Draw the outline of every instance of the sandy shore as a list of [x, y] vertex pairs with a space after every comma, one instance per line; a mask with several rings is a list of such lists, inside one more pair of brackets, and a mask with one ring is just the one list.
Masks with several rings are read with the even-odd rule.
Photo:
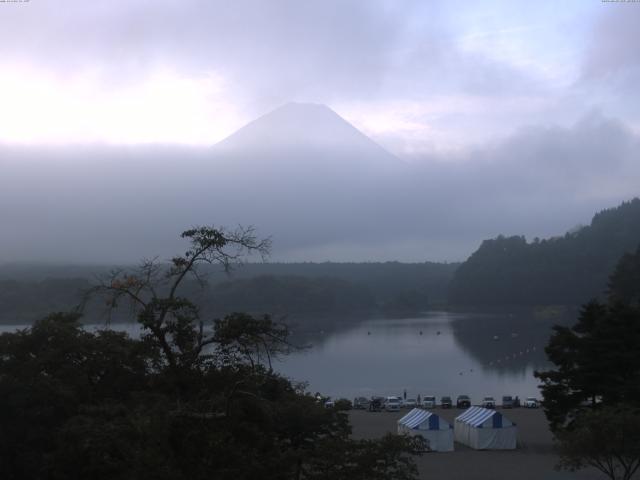
[[[416, 458], [421, 478], [427, 479], [510, 480], [563, 480], [576, 479], [593, 480], [607, 478], [595, 470], [585, 470], [575, 473], [563, 471], [557, 471], [553, 468], [559, 459], [553, 450], [553, 440], [542, 410], [518, 408], [501, 411], [510, 419], [518, 425], [518, 448], [514, 451], [476, 451], [456, 443], [454, 452], [444, 453], [431, 452]], [[388, 432], [396, 433], [396, 421], [408, 411], [393, 413], [384, 412], [374, 413], [355, 410], [350, 412], [350, 417], [354, 438], [377, 438]], [[435, 412], [451, 423], [462, 410], [437, 408]]]

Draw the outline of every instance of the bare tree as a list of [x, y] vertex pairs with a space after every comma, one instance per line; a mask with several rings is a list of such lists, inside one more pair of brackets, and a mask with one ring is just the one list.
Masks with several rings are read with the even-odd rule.
[[271, 244], [270, 239], [258, 239], [253, 228], [239, 227], [233, 231], [206, 226], [198, 226], [183, 232], [181, 237], [188, 240], [190, 244], [184, 255], [176, 256], [167, 264], [160, 263], [157, 258], [145, 260], [135, 269], [113, 271], [87, 292], [86, 299], [98, 295], [106, 299], [107, 308], [112, 311], [126, 301], [144, 330], [144, 338], [158, 348], [162, 354], [158, 361], [172, 369], [191, 368], [206, 357], [201, 355], [206, 346], [215, 342], [213, 334], [205, 335], [203, 322], [200, 318], [199, 310], [190, 300], [180, 295], [181, 289], [188, 278], [194, 279], [201, 285], [206, 284], [206, 276], [202, 274], [199, 268], [202, 264], [218, 264], [227, 272], [251, 255], [259, 255], [263, 260], [269, 253]]

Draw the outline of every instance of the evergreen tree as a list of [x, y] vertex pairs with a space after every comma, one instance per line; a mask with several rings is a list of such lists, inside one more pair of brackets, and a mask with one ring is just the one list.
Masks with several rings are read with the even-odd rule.
[[545, 352], [557, 368], [535, 374], [541, 380], [545, 412], [560, 447], [561, 467], [573, 470], [589, 465], [600, 470], [612, 479], [630, 479], [640, 466], [640, 369], [640, 305], [637, 301], [638, 279], [640, 275], [640, 248], [635, 254], [623, 256], [611, 277], [608, 304], [591, 301], [583, 307], [577, 323], [571, 327], [556, 327]]

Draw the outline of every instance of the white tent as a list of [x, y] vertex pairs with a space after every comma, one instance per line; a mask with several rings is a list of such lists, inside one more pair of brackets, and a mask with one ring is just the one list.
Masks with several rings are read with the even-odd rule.
[[416, 435], [420, 435], [428, 442], [429, 450], [434, 451], [453, 451], [453, 429], [451, 425], [434, 413], [423, 409], [414, 408], [407, 414], [398, 420], [397, 427], [398, 434]]
[[515, 424], [495, 410], [478, 407], [471, 407], [455, 419], [454, 433], [456, 441], [477, 450], [488, 449], [516, 449], [517, 428]]

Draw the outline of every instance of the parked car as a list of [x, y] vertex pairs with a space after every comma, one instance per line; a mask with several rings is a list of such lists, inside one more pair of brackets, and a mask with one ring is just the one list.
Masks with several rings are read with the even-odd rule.
[[487, 396], [482, 401], [482, 407], [489, 409], [495, 409], [495, 400], [493, 397]]
[[602, 396], [597, 396], [594, 398], [585, 399], [580, 402], [580, 406], [584, 406], [589, 407], [593, 406], [596, 404], [601, 404], [602, 402]]
[[335, 402], [332, 400], [328, 400], [324, 403], [324, 407], [328, 409], [336, 407], [335, 406]]
[[448, 408], [452, 408], [452, 401], [451, 397], [447, 396], [443, 396], [442, 398], [441, 396], [441, 407], [444, 409]]
[[538, 400], [534, 397], [528, 397], [525, 399], [524, 406], [526, 408], [538, 408], [539, 406]]
[[404, 408], [408, 408], [409, 409], [414, 408], [417, 406], [417, 402], [416, 399], [410, 398], [409, 399], [405, 399], [402, 403], [402, 407]]
[[383, 408], [387, 411], [390, 412], [396, 411], [396, 412], [400, 410], [401, 402], [399, 398], [394, 396], [389, 396], [391, 397], [386, 397]]
[[507, 408], [513, 408], [514, 406], [514, 401], [512, 396], [503, 396], [502, 399], [502, 408], [506, 409]]
[[366, 410], [369, 408], [369, 404], [370, 402], [367, 398], [363, 397], [356, 397], [353, 402], [353, 408], [355, 409], [359, 409]]
[[384, 401], [384, 397], [380, 397], [374, 396], [369, 403], [369, 411], [372, 412], [378, 412], [382, 411]]
[[471, 405], [471, 401], [469, 396], [465, 395], [459, 395], [457, 398], [456, 404], [457, 408], [469, 408]]
[[434, 396], [425, 396], [423, 397], [422, 406], [425, 408], [435, 408], [436, 406], [436, 397]]

